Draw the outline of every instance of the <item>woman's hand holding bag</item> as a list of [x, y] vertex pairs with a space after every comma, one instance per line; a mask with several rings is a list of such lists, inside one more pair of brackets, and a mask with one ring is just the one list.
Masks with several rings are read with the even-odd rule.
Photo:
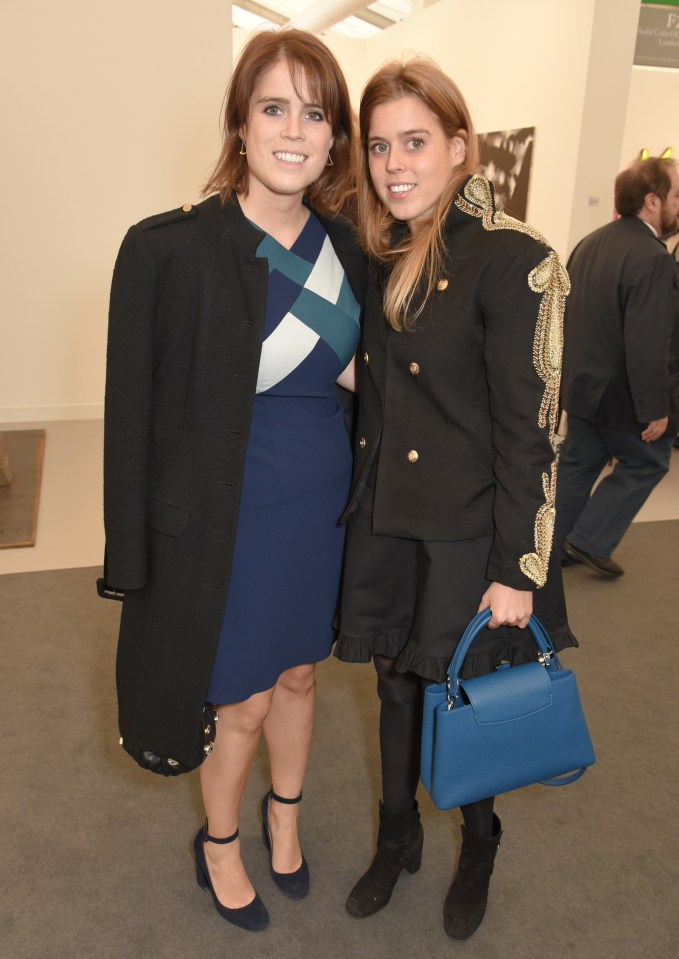
[[490, 621], [490, 612], [487, 608], [474, 617], [463, 634], [448, 669], [447, 682], [429, 686], [425, 689], [421, 762], [421, 778], [437, 808], [450, 809], [537, 782], [549, 785], [562, 785], [575, 781], [595, 759], [573, 672], [562, 668], [545, 630], [535, 616], [531, 617], [528, 627], [539, 650], [538, 661], [517, 666], [503, 665], [490, 674], [466, 680], [459, 677], [469, 646]]

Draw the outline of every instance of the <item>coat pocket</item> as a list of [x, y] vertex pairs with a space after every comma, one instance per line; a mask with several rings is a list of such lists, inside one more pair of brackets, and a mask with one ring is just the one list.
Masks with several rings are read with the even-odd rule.
[[185, 531], [189, 523], [190, 515], [186, 510], [147, 496], [146, 525], [156, 531], [169, 536], [177, 536]]

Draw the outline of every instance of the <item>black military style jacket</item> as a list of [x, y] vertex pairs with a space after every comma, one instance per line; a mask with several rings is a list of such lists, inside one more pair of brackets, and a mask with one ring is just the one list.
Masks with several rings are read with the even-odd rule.
[[557, 423], [564, 301], [569, 289], [568, 277], [558, 257], [535, 230], [495, 210], [492, 187], [482, 176], [469, 177], [452, 206], [445, 227], [446, 269], [412, 332], [396, 332], [387, 324], [381, 310], [384, 267], [372, 264], [365, 310], [359, 370], [359, 409], [352, 494], [345, 518], [353, 511], [377, 456], [376, 485], [373, 508], [373, 533], [423, 540], [460, 540], [493, 534], [487, 577], [517, 589], [533, 589], [545, 583], [553, 530], [556, 475], [551, 439]]

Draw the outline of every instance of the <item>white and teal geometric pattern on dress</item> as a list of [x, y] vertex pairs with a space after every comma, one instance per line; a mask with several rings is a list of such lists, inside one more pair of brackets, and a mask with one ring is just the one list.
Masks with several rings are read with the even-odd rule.
[[275, 270], [298, 288], [298, 295], [283, 318], [263, 341], [256, 391], [260, 393], [269, 390], [288, 376], [306, 359], [321, 339], [335, 352], [343, 370], [354, 354], [360, 311], [340, 262], [325, 231], [312, 229], [311, 234], [319, 239], [320, 249], [313, 262], [284, 247], [267, 234], [259, 244], [256, 255], [268, 259], [270, 277]]

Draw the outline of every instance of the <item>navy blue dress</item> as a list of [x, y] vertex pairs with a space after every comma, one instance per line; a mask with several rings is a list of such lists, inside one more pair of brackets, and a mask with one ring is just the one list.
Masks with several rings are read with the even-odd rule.
[[265, 328], [248, 450], [229, 593], [207, 699], [217, 704], [238, 702], [274, 686], [281, 672], [293, 666], [320, 661], [328, 656], [334, 637], [332, 623], [338, 597], [345, 529], [337, 524], [347, 499], [351, 475], [351, 450], [343, 413], [336, 394], [335, 381], [354, 355], [359, 339], [359, 307], [322, 223], [312, 214], [290, 251], [267, 234], [257, 249], [257, 256], [268, 259], [269, 275]]

